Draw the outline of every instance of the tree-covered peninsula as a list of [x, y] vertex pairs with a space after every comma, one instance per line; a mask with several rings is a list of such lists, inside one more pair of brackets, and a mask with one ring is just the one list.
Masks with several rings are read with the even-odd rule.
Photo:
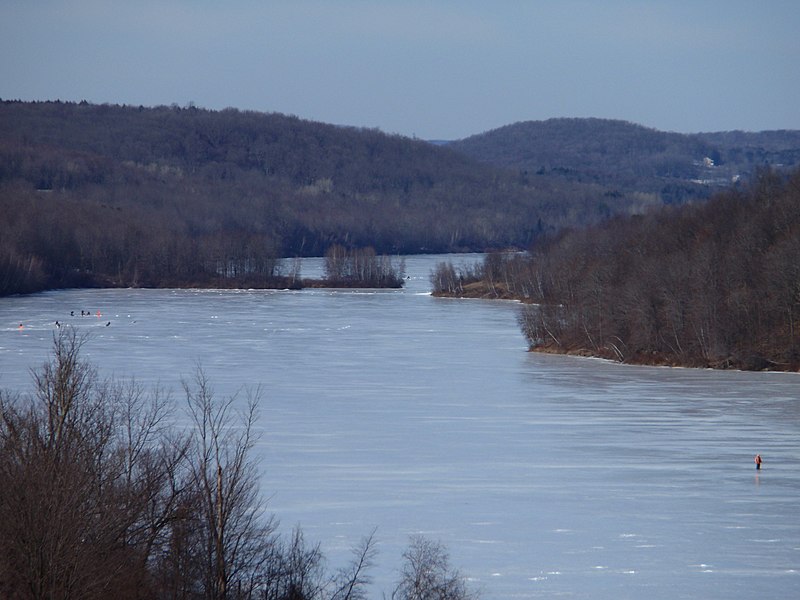
[[669, 207], [626, 218], [617, 218], [589, 229], [564, 231], [537, 244], [526, 254], [490, 254], [482, 265], [464, 269], [443, 262], [431, 275], [435, 295], [522, 299], [526, 304], [520, 315], [521, 328], [533, 351], [586, 354], [632, 363], [751, 369], [790, 370], [800, 369], [800, 169], [784, 177], [766, 169], [748, 184], [716, 194], [708, 203]]

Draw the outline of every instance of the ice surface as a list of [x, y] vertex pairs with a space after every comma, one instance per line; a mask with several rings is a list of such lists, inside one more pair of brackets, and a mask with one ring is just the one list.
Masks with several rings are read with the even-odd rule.
[[[91, 333], [84, 354], [104, 373], [169, 386], [180, 403], [180, 381], [201, 364], [218, 395], [262, 385], [258, 452], [264, 494], [286, 530], [300, 522], [308, 539], [321, 541], [333, 567], [350, 559], [349, 548], [377, 527], [379, 550], [373, 598], [391, 590], [409, 534], [422, 533], [447, 545], [453, 561], [487, 600], [512, 598], [673, 599], [787, 598], [800, 590], [800, 519], [796, 516], [800, 489], [800, 380], [797, 375], [630, 367], [595, 360], [528, 354], [514, 318], [518, 305], [506, 302], [440, 300], [428, 296], [428, 273], [442, 257], [407, 257], [408, 283], [406, 290], [369, 291], [74, 290], [0, 299], [0, 387], [11, 391], [30, 389], [29, 369], [46, 361], [56, 320]], [[751, 461], [757, 451], [765, 458], [759, 474]], [[321, 260], [303, 267], [321, 270]]]

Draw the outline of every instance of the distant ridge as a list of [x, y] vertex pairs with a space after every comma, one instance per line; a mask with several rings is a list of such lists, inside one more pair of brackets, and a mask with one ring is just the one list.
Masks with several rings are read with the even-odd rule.
[[698, 196], [704, 196], [714, 189], [726, 186], [742, 178], [747, 178], [759, 167], [789, 168], [800, 163], [800, 131], [728, 132], [685, 134], [661, 131], [625, 121], [593, 118], [555, 118], [542, 121], [518, 122], [450, 143], [449, 147], [482, 162], [527, 174], [554, 175], [573, 182], [594, 183], [611, 187], [620, 192], [644, 192], [658, 194], [665, 203], [678, 202]]

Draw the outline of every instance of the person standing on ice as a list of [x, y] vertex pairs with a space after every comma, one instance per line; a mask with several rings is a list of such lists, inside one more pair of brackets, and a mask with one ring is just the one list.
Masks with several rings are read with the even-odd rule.
[[760, 455], [761, 454], [757, 454], [754, 459], [755, 465], [757, 470], [761, 470], [762, 459]]

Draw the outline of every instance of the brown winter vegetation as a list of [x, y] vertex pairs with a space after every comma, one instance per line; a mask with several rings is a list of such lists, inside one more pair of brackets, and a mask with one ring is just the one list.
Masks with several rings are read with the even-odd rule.
[[632, 199], [622, 195], [598, 213], [595, 200], [602, 191], [597, 185], [562, 182], [543, 176], [522, 181], [518, 174], [482, 164], [444, 147], [373, 130], [341, 127], [286, 116], [233, 110], [211, 111], [190, 107], [136, 107], [57, 102], [0, 102], [0, 295], [61, 287], [109, 286], [142, 287], [282, 287], [279, 257], [323, 256], [333, 244], [353, 250], [372, 247], [380, 255], [481, 250], [490, 247], [527, 247], [537, 234], [569, 224], [589, 223], [632, 206]]
[[796, 370], [800, 367], [800, 169], [785, 177], [765, 169], [749, 184], [717, 194], [707, 203], [664, 208], [629, 218], [618, 218], [585, 230], [565, 231], [533, 247], [529, 254], [490, 254], [482, 265], [464, 270], [443, 263], [430, 275], [435, 295], [511, 298], [527, 303], [520, 314], [520, 325], [532, 350], [598, 356], [623, 362], [722, 368]]
[[[34, 372], [34, 392], [16, 397], [0, 391], [0, 598], [23, 600], [364, 600], [371, 580], [368, 572], [376, 558], [375, 531], [354, 548], [351, 562], [333, 573], [326, 568], [319, 546], [307, 543], [300, 528], [282, 536], [260, 497], [257, 466], [250, 454], [256, 441], [256, 419], [260, 390], [245, 390], [242, 397], [217, 398], [201, 370], [184, 383], [183, 427], [175, 417], [176, 403], [160, 389], [146, 391], [135, 383], [100, 379], [95, 369], [81, 359], [80, 350], [86, 339], [67, 326], [55, 335], [53, 359]], [[412, 538], [393, 598], [397, 600], [428, 598], [463, 600], [472, 597], [458, 571], [451, 569], [443, 546], [421, 538]]]
[[333, 244], [352, 250], [372, 248], [381, 255], [482, 251], [492, 248], [527, 248], [533, 241], [566, 227], [583, 227], [619, 214], [639, 214], [652, 206], [706, 199], [711, 191], [760, 165], [792, 165], [800, 161], [800, 132], [693, 134], [665, 133], [624, 122], [596, 119], [563, 119], [515, 124], [456, 142], [438, 145], [372, 130], [305, 121], [295, 117], [235, 110], [210, 111], [191, 106], [155, 107], [100, 105], [86, 103], [1, 101], [0, 106], [0, 295], [60, 287], [110, 286], [155, 287], [296, 287], [297, 279], [280, 268], [280, 257], [323, 256]]
[[494, 248], [526, 248], [539, 237], [567, 227], [585, 226], [619, 214], [634, 214], [656, 205], [705, 198], [720, 181], [747, 172], [756, 164], [795, 164], [800, 158], [798, 132], [727, 133], [692, 136], [664, 133], [623, 122], [592, 119], [564, 119], [514, 125], [455, 143], [438, 145], [372, 130], [304, 121], [295, 117], [234, 110], [211, 111], [189, 106], [134, 107], [83, 103], [1, 101], [0, 106], [0, 295], [63, 287], [297, 287], [297, 277], [280, 269], [280, 257], [323, 256], [333, 244], [352, 250], [372, 248], [381, 255], [478, 251]]

